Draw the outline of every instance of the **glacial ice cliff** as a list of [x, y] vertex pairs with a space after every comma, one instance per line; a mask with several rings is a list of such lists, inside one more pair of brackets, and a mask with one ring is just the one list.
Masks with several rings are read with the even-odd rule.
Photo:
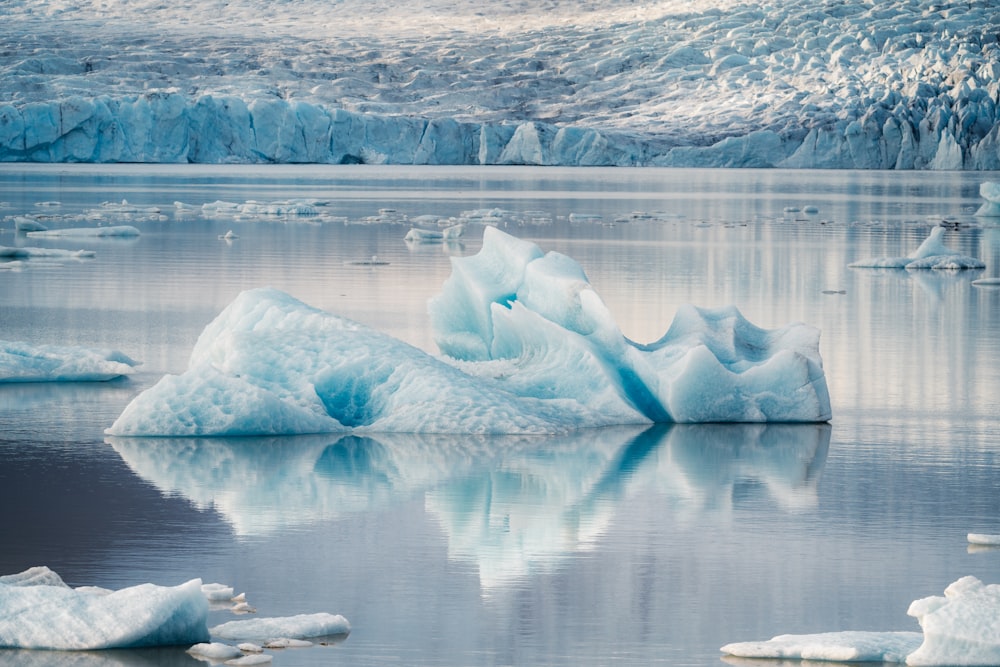
[[5, 5], [6, 20], [0, 24], [0, 161], [76, 162], [327, 163], [599, 165], [1000, 170], [1000, 14], [985, 0], [953, 3], [928, 0], [748, 2], [658, 1], [639, 6], [624, 1], [560, 0], [547, 12], [523, 14], [514, 3], [425, 0], [402, 7], [383, 2], [305, 0], [294, 5], [238, 0], [219, 6], [191, 0], [175, 3], [61, 0], [49, 3], [18, 0]]

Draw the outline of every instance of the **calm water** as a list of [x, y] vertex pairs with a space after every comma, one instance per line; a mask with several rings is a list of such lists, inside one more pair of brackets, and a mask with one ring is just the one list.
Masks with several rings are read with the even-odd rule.
[[[244, 590], [263, 617], [323, 611], [345, 614], [354, 631], [336, 646], [274, 652], [274, 665], [718, 665], [720, 645], [781, 634], [846, 630], [918, 630], [907, 605], [968, 574], [1000, 584], [1000, 550], [969, 550], [966, 532], [1000, 533], [1000, 290], [971, 286], [975, 277], [1000, 276], [1000, 228], [974, 218], [979, 184], [1000, 174], [471, 168], [0, 166], [0, 216], [49, 215], [51, 228], [131, 223], [143, 232], [136, 240], [27, 240], [3, 220], [0, 244], [96, 250], [89, 260], [0, 265], [0, 339], [117, 348], [144, 363], [129, 380], [95, 384], [0, 385], [0, 574], [48, 564], [70, 584], [117, 588], [148, 581], [171, 585], [196, 577]], [[629, 337], [647, 343], [665, 333], [677, 304], [738, 305], [752, 322], [769, 328], [800, 320], [818, 326], [835, 417], [829, 426], [692, 426], [610, 429], [551, 439], [393, 436], [217, 440], [110, 439], [102, 435], [130, 399], [167, 372], [180, 372], [201, 329], [243, 289], [269, 285], [433, 351], [425, 305], [450, 273], [449, 257], [478, 251], [482, 225], [471, 224], [461, 244], [415, 245], [404, 242], [408, 218], [501, 208], [495, 224], [579, 261]], [[854, 259], [910, 253], [941, 218], [965, 223], [945, 237], [947, 245], [987, 261], [983, 272], [933, 274], [848, 269]], [[74, 664], [102, 667], [199, 664], [180, 649], [92, 654], [0, 653], [0, 661], [43, 667]], [[173, 204], [322, 199], [319, 217], [206, 217]], [[124, 201], [142, 210], [117, 212], [101, 203]], [[375, 255], [387, 265], [357, 265]]]

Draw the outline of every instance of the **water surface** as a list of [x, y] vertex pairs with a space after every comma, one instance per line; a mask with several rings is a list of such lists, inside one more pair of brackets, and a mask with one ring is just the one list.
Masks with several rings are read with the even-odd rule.
[[[1000, 533], [1000, 344], [1000, 290], [972, 286], [973, 278], [1000, 275], [1000, 228], [975, 217], [979, 183], [997, 174], [606, 169], [1, 165], [0, 244], [95, 250], [94, 259], [0, 265], [0, 338], [116, 348], [144, 362], [134, 377], [107, 383], [0, 385], [0, 573], [48, 564], [73, 585], [176, 584], [196, 576], [243, 589], [262, 616], [324, 611], [345, 614], [354, 629], [335, 646], [275, 652], [274, 665], [582, 665], [718, 665], [720, 645], [781, 634], [846, 630], [918, 630], [906, 607], [967, 574], [1000, 583], [1000, 551], [967, 547], [966, 532]], [[470, 223], [461, 243], [417, 245], [402, 240], [416, 216], [458, 217], [478, 209], [494, 210], [491, 223], [578, 260], [628, 336], [647, 343], [664, 334], [678, 304], [737, 305], [754, 324], [771, 328], [800, 320], [818, 327], [835, 417], [829, 425], [719, 425], [605, 429], [556, 438], [483, 438], [464, 436], [315, 436], [269, 439], [112, 439], [103, 433], [133, 396], [165, 374], [181, 372], [200, 330], [243, 289], [268, 285], [434, 352], [425, 304], [450, 274], [449, 257], [478, 251], [483, 223]], [[857, 258], [908, 254], [941, 219], [959, 223], [945, 243], [988, 263], [982, 272], [940, 273], [849, 269]], [[79, 655], [12, 652], [21, 665], [197, 665], [180, 650]], [[132, 224], [143, 232], [135, 239], [30, 239], [14, 233], [10, 215], [47, 215], [50, 227]], [[321, 202], [318, 216], [205, 216], [202, 203], [293, 200]], [[122, 213], [102, 202], [138, 207]]]

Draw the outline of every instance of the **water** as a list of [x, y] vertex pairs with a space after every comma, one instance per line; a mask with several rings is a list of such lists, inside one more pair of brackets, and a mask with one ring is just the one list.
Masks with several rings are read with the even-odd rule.
[[[266, 616], [325, 611], [344, 614], [354, 626], [349, 638], [333, 646], [275, 652], [274, 665], [718, 665], [720, 645], [781, 634], [849, 630], [918, 630], [906, 607], [967, 574], [1000, 583], [1000, 551], [967, 547], [967, 532], [1000, 533], [1000, 290], [972, 286], [973, 278], [1000, 275], [1000, 229], [971, 215], [979, 205], [978, 184], [997, 174], [489, 168], [54, 166], [2, 165], [0, 171], [0, 216], [45, 213], [53, 227], [132, 223], [143, 235], [132, 240], [25, 240], [4, 219], [0, 244], [96, 250], [93, 260], [0, 264], [0, 338], [116, 348], [144, 362], [132, 379], [94, 384], [0, 385], [0, 574], [48, 564], [73, 585], [176, 584], [194, 577], [235, 586]], [[818, 327], [835, 419], [826, 426], [697, 426], [609, 429], [549, 439], [397, 436], [216, 440], [114, 440], [102, 434], [132, 397], [166, 373], [180, 372], [201, 329], [243, 289], [269, 285], [433, 351], [425, 304], [450, 274], [449, 257], [477, 252], [482, 229], [471, 224], [460, 244], [407, 245], [401, 216], [454, 216], [477, 209], [504, 209], [499, 225], [579, 261], [629, 337], [647, 343], [663, 335], [678, 304], [737, 305], [752, 322], [769, 328], [800, 320]], [[945, 243], [988, 262], [984, 271], [940, 275], [848, 269], [854, 259], [909, 253], [941, 218], [963, 223]], [[25, 665], [198, 665], [180, 649], [77, 655], [22, 652], [0, 654]], [[292, 199], [323, 199], [318, 218], [206, 218], [173, 205]], [[100, 203], [124, 201], [163, 212], [114, 213]]]

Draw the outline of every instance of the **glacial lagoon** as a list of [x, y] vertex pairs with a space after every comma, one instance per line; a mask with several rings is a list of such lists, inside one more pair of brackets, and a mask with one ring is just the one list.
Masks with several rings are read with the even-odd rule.
[[[422, 167], [2, 165], [0, 169], [0, 246], [94, 251], [93, 256], [0, 261], [0, 339], [115, 348], [143, 363], [133, 376], [111, 382], [0, 384], [0, 506], [5, 518], [0, 575], [47, 564], [71, 584], [119, 588], [145, 582], [175, 585], [196, 577], [242, 590], [261, 616], [330, 612], [350, 619], [351, 635], [328, 646], [272, 651], [275, 665], [713, 665], [722, 662], [719, 646], [789, 633], [920, 630], [906, 607], [965, 575], [1000, 584], [1000, 549], [968, 545], [966, 533], [1000, 533], [1000, 343], [1000, 289], [971, 283], [1000, 275], [1000, 221], [975, 217], [981, 182], [1000, 178], [991, 173]], [[485, 224], [575, 258], [631, 340], [650, 343], [664, 334], [678, 305], [737, 306], [755, 325], [772, 328], [799, 321], [818, 327], [834, 417], [828, 425], [684, 425], [598, 429], [557, 436], [344, 435], [225, 439], [117, 439], [103, 433], [132, 398], [167, 373], [181, 373], [201, 330], [243, 290], [266, 285], [434, 352], [426, 305], [450, 274], [450, 257], [477, 253]], [[985, 261], [986, 269], [959, 272], [858, 269], [847, 265], [862, 258], [906, 255], [943, 222], [947, 246]], [[11, 652], [20, 665], [201, 665], [180, 648], [88, 654]], [[13, 217], [29, 215], [54, 228], [132, 225], [140, 236], [33, 238], [14, 231]], [[411, 226], [438, 228], [460, 221], [467, 225], [456, 242], [405, 242]], [[217, 610], [212, 625], [233, 615]]]

